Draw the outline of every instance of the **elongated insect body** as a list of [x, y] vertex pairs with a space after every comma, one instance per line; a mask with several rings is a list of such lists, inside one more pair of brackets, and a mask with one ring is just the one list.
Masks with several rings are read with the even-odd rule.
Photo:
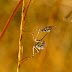
[[45, 28], [40, 31], [42, 32], [50, 32], [52, 29], [53, 28], [57, 26], [48, 26], [50, 27], [45, 27]]

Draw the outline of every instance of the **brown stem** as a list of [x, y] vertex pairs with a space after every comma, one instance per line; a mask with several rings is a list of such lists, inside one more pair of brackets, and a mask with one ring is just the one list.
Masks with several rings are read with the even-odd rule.
[[0, 36], [0, 41], [2, 39], [5, 33], [8, 28], [8, 27], [10, 24], [15, 14], [23, 1], [24, 0], [20, 0], [13, 12], [6, 24], [6, 25], [3, 30]]
[[24, 22], [25, 21], [28, 9], [31, 2], [31, 0], [29, 0], [26, 10], [24, 18]]

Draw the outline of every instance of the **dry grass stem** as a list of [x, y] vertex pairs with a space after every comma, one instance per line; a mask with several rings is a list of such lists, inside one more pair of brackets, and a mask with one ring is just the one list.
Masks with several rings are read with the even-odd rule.
[[24, 22], [27, 14], [27, 12], [31, 2], [31, 0], [29, 0], [26, 10], [24, 18]]
[[18, 63], [17, 72], [20, 72], [20, 68], [21, 62], [20, 61], [22, 60], [23, 50], [22, 40], [23, 34], [23, 26], [25, 21], [24, 20], [24, 16], [25, 4], [25, 0], [23, 0], [22, 11], [22, 16], [21, 20], [20, 33], [19, 44], [19, 48], [18, 59]]
[[22, 41], [23, 35], [23, 30], [24, 32], [23, 28], [25, 21], [25, 20], [27, 13], [31, 0], [29, 0], [26, 10], [26, 13], [25, 10], [25, 0], [23, 0], [22, 11], [22, 16], [20, 29], [20, 33], [19, 44], [19, 50], [18, 59], [18, 63], [17, 72], [20, 72], [20, 67], [22, 62], [20, 61], [22, 61], [23, 49]]
[[15, 14], [23, 1], [24, 0], [20, 0], [13, 12], [6, 24], [6, 25], [3, 30], [0, 36], [0, 41], [2, 39], [5, 33], [8, 28], [8, 27], [10, 24]]

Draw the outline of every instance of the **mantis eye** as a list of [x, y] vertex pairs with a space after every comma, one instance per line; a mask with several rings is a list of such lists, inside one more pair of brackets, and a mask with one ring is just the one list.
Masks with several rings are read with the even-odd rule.
[[45, 29], [45, 31], [46, 31], [46, 30]]

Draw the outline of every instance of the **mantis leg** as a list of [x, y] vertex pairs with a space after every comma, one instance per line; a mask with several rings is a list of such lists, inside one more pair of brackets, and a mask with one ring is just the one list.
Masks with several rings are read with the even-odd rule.
[[39, 42], [41, 40], [37, 40], [38, 36], [40, 32], [40, 28], [38, 32], [38, 33], [35, 39], [32, 32], [33, 39], [35, 42]]
[[[38, 49], [34, 46], [33, 47], [33, 56], [37, 54], [38, 53], [39, 53]], [[36, 54], [34, 50], [38, 51], [37, 52]]]

